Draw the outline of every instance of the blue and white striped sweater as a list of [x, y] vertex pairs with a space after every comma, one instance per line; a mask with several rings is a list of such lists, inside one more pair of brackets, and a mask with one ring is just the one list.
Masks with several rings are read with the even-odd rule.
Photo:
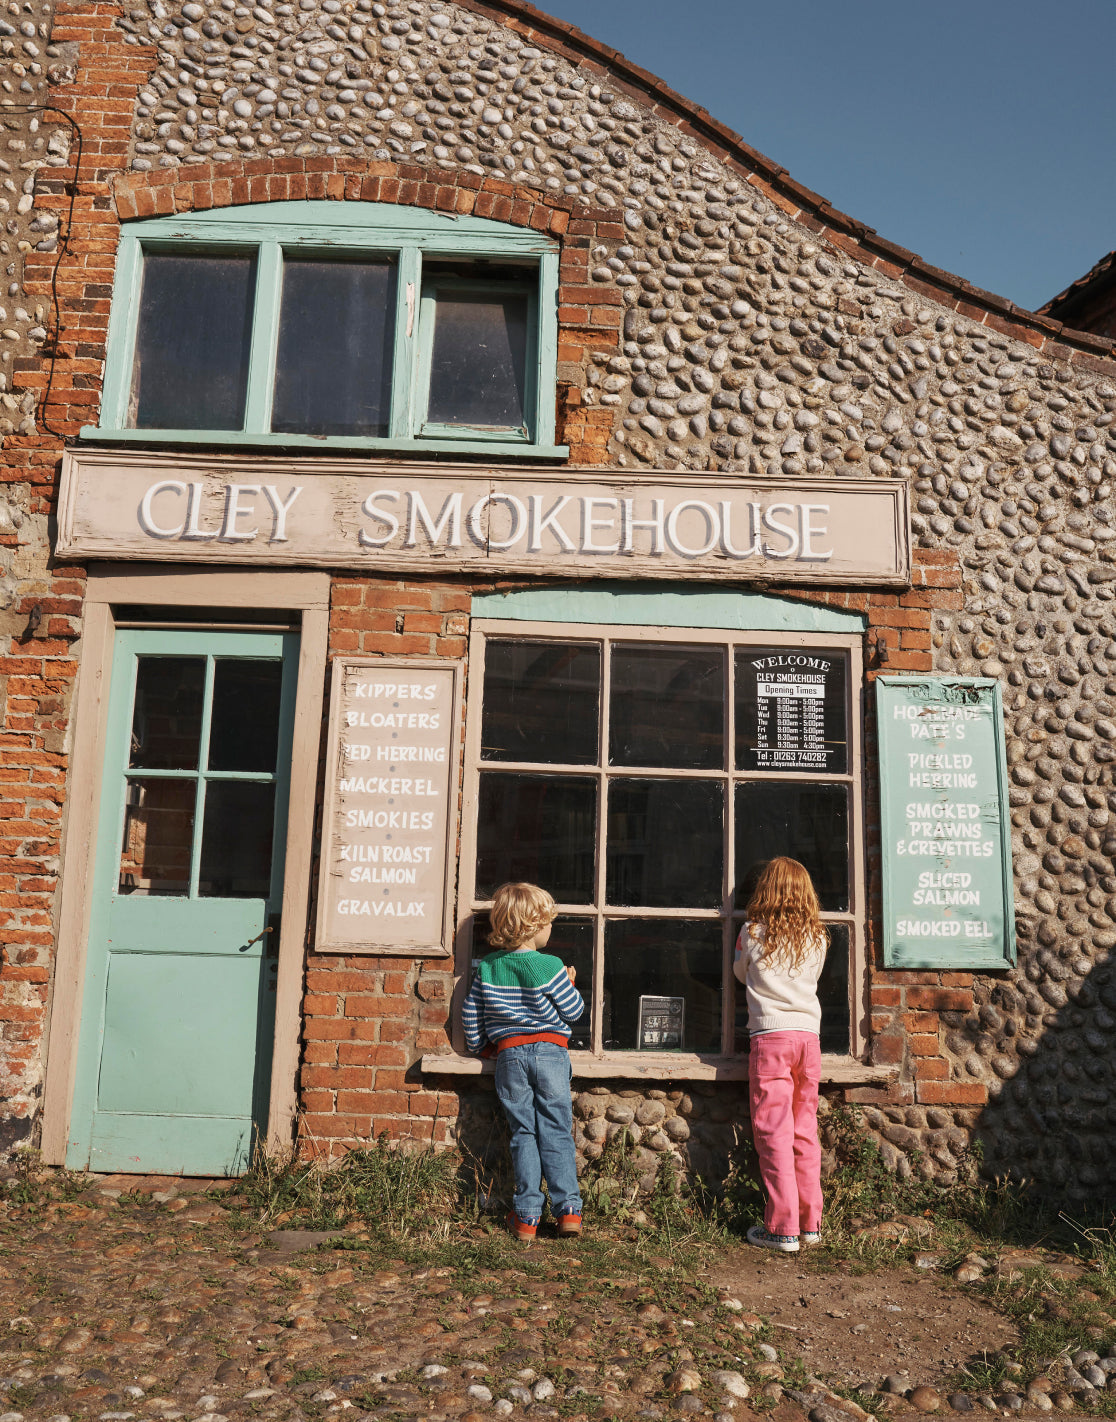
[[570, 1039], [570, 1024], [580, 1018], [586, 1008], [583, 999], [570, 982], [564, 966], [557, 957], [534, 950], [519, 949], [493, 953], [480, 960], [463, 1006], [463, 1023], [467, 1049], [478, 1052], [486, 1042], [496, 1045], [511, 1037], [548, 1032]]

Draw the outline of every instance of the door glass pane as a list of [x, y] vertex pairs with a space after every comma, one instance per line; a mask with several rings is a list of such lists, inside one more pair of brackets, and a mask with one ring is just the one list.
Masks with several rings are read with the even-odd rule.
[[840, 652], [786, 647], [738, 651], [735, 664], [736, 738], [736, 766], [745, 770], [814, 771], [824, 773], [846, 773], [848, 768], [846, 713], [846, 655]]
[[274, 431], [320, 435], [380, 436], [388, 434], [396, 281], [394, 265], [386, 261], [356, 262], [286, 258], [284, 264], [272, 425]]
[[529, 881], [547, 889], [557, 902], [591, 904], [594, 898], [594, 838], [596, 819], [596, 781], [582, 777], [485, 773], [481, 776], [478, 800], [477, 897], [488, 898], [503, 881]]
[[737, 785], [735, 807], [736, 861], [735, 871], [736, 905], [744, 908], [761, 869], [772, 857], [787, 856], [800, 861], [810, 873], [824, 911], [843, 911], [849, 909], [848, 789], [845, 785], [796, 783], [763, 781]]
[[[822, 1018], [820, 1038], [822, 1052], [846, 1055], [850, 1049], [850, 1012], [848, 988], [849, 946], [849, 928], [847, 924], [829, 923], [830, 944], [818, 989], [818, 995], [822, 1010]], [[736, 984], [735, 1051], [747, 1053], [749, 1046], [748, 1014], [744, 984]]]
[[169, 657], [139, 656], [128, 762], [130, 768], [157, 769], [197, 769], [205, 682], [205, 659], [201, 657]]
[[189, 256], [150, 252], [145, 255], [134, 361], [130, 415], [135, 428], [236, 430], [243, 428], [256, 263], [253, 256]]
[[215, 662], [208, 763], [210, 770], [274, 772], [276, 767], [282, 676], [282, 662], [267, 660], [221, 658]]
[[640, 996], [668, 1000], [644, 1005], [643, 1050], [664, 1050], [682, 1007], [682, 1050], [694, 1052], [719, 1052], [721, 1048], [722, 975], [722, 930], [720, 921], [648, 920], [609, 921], [605, 929], [603, 1024], [605, 1049], [640, 1050]]
[[199, 897], [238, 897], [267, 898], [270, 894], [275, 785], [255, 782], [209, 780], [206, 787], [198, 892]]
[[613, 765], [680, 768], [719, 769], [724, 767], [724, 654], [719, 650], [695, 650], [633, 646], [613, 648], [611, 664], [609, 759]]
[[436, 424], [520, 429], [526, 426], [527, 295], [440, 290], [436, 296], [427, 420]]
[[662, 907], [721, 907], [722, 900], [723, 850], [723, 793], [720, 781], [649, 779], [615, 779], [609, 787], [607, 846], [607, 902], [612, 905]]
[[[593, 950], [593, 924], [585, 920], [562, 916], [554, 921], [550, 942], [544, 951], [557, 957], [566, 965], [574, 967], [576, 974], [575, 985], [586, 1003], [585, 1011], [572, 1028], [569, 1044], [572, 1049], [588, 1050], [591, 1046], [592, 974]], [[490, 919], [487, 912], [480, 911], [474, 915], [472, 956], [474, 961], [492, 951], [488, 942]]]
[[127, 782], [124, 828], [117, 891], [122, 894], [184, 896], [188, 893], [195, 808], [196, 784], [194, 779], [152, 779], [134, 778]]
[[481, 759], [545, 763], [596, 764], [598, 756], [598, 715], [601, 674], [600, 649], [596, 646], [548, 642], [489, 641], [486, 646]]

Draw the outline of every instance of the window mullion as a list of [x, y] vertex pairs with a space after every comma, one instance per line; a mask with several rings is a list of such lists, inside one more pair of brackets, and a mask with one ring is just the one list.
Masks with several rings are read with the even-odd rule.
[[270, 430], [272, 405], [276, 368], [279, 314], [282, 282], [282, 248], [277, 240], [260, 244], [257, 256], [256, 285], [244, 429], [249, 432], [264, 433]]
[[398, 261], [392, 383], [391, 433], [393, 439], [409, 439], [414, 437], [418, 424], [414, 408], [415, 400], [417, 356], [420, 336], [419, 310], [422, 262], [420, 249], [415, 245], [400, 249]]

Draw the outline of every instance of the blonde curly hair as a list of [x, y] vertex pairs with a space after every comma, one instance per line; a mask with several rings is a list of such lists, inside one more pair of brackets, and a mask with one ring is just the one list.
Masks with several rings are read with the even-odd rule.
[[490, 915], [489, 943], [496, 948], [518, 948], [531, 939], [557, 917], [557, 908], [551, 895], [544, 889], [526, 882], [509, 882], [498, 887], [494, 893]]
[[785, 857], [777, 857], [769, 861], [761, 873], [746, 908], [747, 922], [764, 925], [763, 959], [794, 969], [799, 968], [807, 957], [822, 945], [827, 949], [829, 944], [829, 931], [820, 919], [820, 903], [808, 872], [799, 861]]

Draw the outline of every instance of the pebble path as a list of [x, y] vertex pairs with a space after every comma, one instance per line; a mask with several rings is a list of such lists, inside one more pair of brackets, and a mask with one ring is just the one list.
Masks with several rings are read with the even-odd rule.
[[[241, 1419], [410, 1418], [488, 1422], [493, 1418], [561, 1419], [711, 1417], [714, 1422], [745, 1422], [762, 1414], [778, 1422], [863, 1422], [871, 1413], [988, 1411], [1000, 1414], [1089, 1411], [1116, 1378], [1116, 1360], [1084, 1352], [1028, 1387], [988, 1394], [946, 1394], [903, 1373], [887, 1377], [858, 1401], [833, 1394], [792, 1355], [764, 1340], [764, 1322], [739, 1299], [703, 1286], [662, 1259], [626, 1278], [602, 1279], [576, 1245], [540, 1238], [532, 1248], [554, 1264], [527, 1274], [512, 1253], [505, 1267], [429, 1267], [384, 1258], [351, 1229], [332, 1235], [282, 1229], [263, 1236], [239, 1229], [209, 1182], [101, 1176], [79, 1198], [0, 1206], [0, 1422], [79, 1422], [237, 1422]], [[317, 1250], [326, 1241], [355, 1247]]]

